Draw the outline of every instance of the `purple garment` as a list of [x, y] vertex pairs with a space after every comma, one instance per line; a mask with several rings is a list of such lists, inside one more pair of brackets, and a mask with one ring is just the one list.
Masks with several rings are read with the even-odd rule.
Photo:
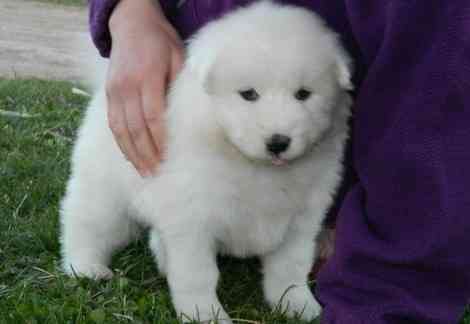
[[[470, 0], [433, 1], [295, 0], [282, 2], [304, 5], [318, 12], [343, 38], [356, 63], [357, 100], [354, 109], [353, 145], [348, 166], [357, 177], [357, 181], [350, 185], [338, 216], [336, 251], [319, 275], [315, 293], [324, 306], [322, 324], [453, 324], [457, 322], [470, 298], [470, 174], [466, 169], [470, 163]], [[220, 0], [189, 0], [179, 9], [171, 5], [175, 1], [164, 1], [168, 17], [185, 38], [206, 22], [237, 6], [252, 1]], [[91, 0], [91, 23], [93, 35], [102, 53], [106, 54], [109, 46], [106, 18], [114, 0]]]

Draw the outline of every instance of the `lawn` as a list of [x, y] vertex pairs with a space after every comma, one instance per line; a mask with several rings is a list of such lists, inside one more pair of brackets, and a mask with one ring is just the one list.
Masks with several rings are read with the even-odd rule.
[[[165, 279], [158, 275], [145, 239], [136, 242], [115, 257], [112, 266], [116, 273], [115, 279], [107, 282], [97, 282], [67, 278], [59, 270], [58, 205], [68, 175], [70, 148], [88, 98], [72, 93], [71, 83], [33, 80], [0, 80], [0, 180], [0, 324], [7, 323], [144, 323], [167, 324], [177, 323], [170, 299]], [[299, 324], [300, 320], [284, 318], [279, 312], [272, 313], [262, 301], [258, 262], [224, 259], [220, 261], [222, 278], [218, 292], [231, 317], [243, 319], [237, 323]], [[470, 312], [468, 312], [460, 324], [470, 324]], [[5, 116], [5, 111], [14, 112], [20, 116]]]
[[[145, 239], [138, 241], [115, 257], [112, 267], [118, 273], [112, 281], [98, 283], [87, 280], [76, 280], [65, 277], [59, 270], [58, 204], [63, 192], [69, 169], [69, 158], [72, 141], [87, 101], [86, 97], [73, 94], [69, 83], [34, 80], [0, 80], [0, 179], [0, 323], [145, 323], [168, 324], [177, 323], [165, 279], [158, 275]], [[245, 320], [238, 323], [258, 323], [299, 324], [299, 319], [287, 319], [278, 312], [272, 313], [263, 302], [257, 261], [222, 259], [221, 264], [221, 283], [219, 289], [220, 297], [231, 317]], [[5, 116], [5, 111], [16, 112], [22, 116]]]

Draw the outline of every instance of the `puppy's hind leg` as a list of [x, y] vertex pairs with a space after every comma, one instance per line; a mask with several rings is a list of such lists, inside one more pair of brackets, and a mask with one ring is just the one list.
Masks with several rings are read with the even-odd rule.
[[108, 267], [112, 254], [115, 250], [123, 246], [138, 233], [138, 226], [128, 218], [126, 214], [127, 203], [115, 188], [104, 187], [102, 183], [96, 185], [80, 183], [75, 178], [69, 182], [67, 193], [62, 203], [61, 214], [61, 224], [62, 228], [61, 235], [63, 267], [66, 273], [96, 279], [108, 279], [114, 274]]

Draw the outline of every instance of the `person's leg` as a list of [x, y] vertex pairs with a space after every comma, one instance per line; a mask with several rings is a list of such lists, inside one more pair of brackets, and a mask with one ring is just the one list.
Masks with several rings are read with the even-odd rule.
[[319, 275], [316, 294], [324, 306], [323, 324], [367, 324], [424, 323], [455, 324], [470, 300], [470, 198], [468, 192], [470, 185], [470, 172], [466, 171], [470, 163], [470, 37], [470, 1], [395, 1], [365, 2], [361, 0], [348, 0], [347, 4], [351, 27], [361, 48], [368, 71], [360, 90], [354, 113], [353, 150], [354, 166], [358, 175], [358, 182], [349, 192], [340, 210], [337, 223], [336, 250]]

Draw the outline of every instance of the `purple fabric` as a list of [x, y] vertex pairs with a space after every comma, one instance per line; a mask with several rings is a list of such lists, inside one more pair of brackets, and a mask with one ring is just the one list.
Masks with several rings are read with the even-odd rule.
[[111, 48], [111, 37], [110, 32], [108, 26], [108, 21], [111, 14], [117, 4], [120, 0], [88, 0], [89, 8], [89, 24], [92, 38], [100, 53], [104, 57], [109, 57], [110, 52]]
[[337, 229], [337, 252], [320, 274], [317, 294], [326, 307], [323, 323], [456, 323], [470, 297], [470, 257], [467, 249], [470, 245], [470, 197], [466, 192], [470, 186], [470, 174], [463, 172], [470, 161], [470, 152], [467, 148], [470, 137], [470, 98], [467, 91], [470, 85], [470, 3], [466, 1], [402, 1], [370, 2], [346, 0], [351, 28], [360, 48], [367, 71], [359, 91], [354, 111], [353, 162], [360, 181], [350, 191], [341, 209]]
[[[333, 28], [341, 34], [357, 65], [355, 80], [357, 91], [351, 152], [348, 167], [358, 182], [352, 183], [338, 213], [336, 252], [319, 274], [316, 290], [317, 296], [324, 306], [322, 324], [393, 324], [400, 323], [453, 324], [457, 322], [470, 298], [470, 195], [470, 174], [466, 169], [470, 163], [470, 4], [469, 0], [437, 1], [292, 0], [287, 2], [306, 6], [321, 14]], [[185, 38], [208, 21], [235, 7], [251, 1], [230, 1], [188, 0], [183, 7], [167, 15]], [[98, 46], [105, 52], [109, 48], [104, 17], [109, 14], [110, 1], [91, 0], [92, 29]]]

